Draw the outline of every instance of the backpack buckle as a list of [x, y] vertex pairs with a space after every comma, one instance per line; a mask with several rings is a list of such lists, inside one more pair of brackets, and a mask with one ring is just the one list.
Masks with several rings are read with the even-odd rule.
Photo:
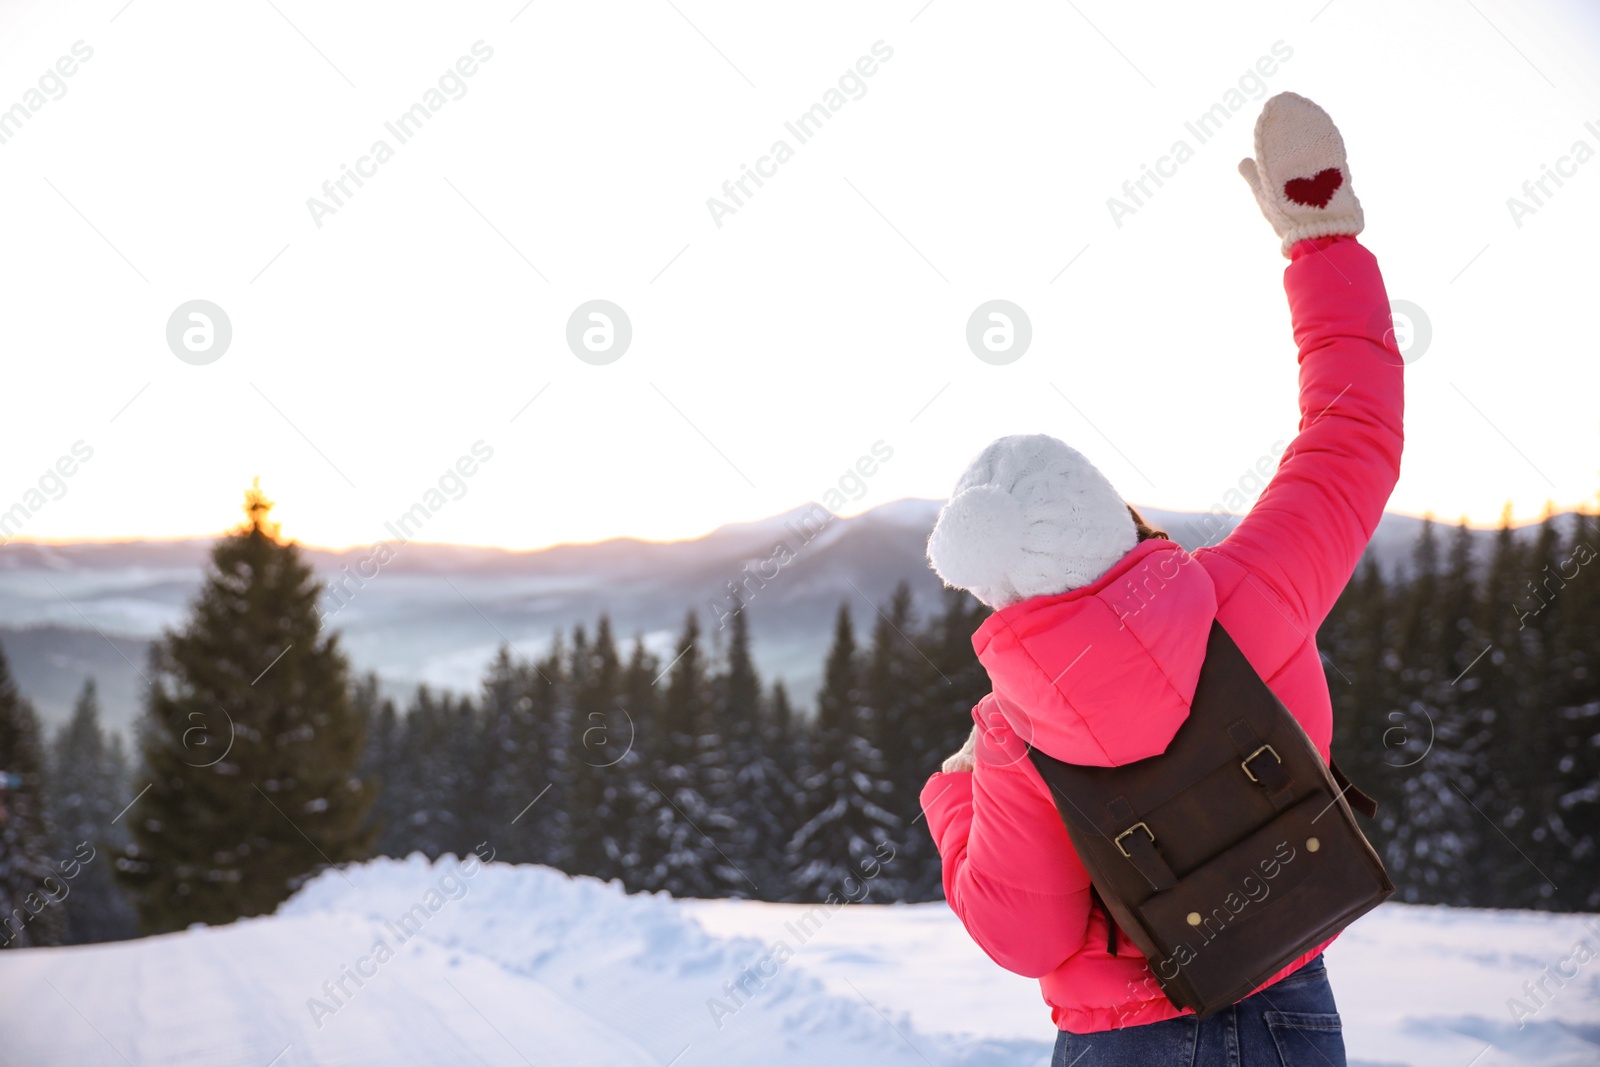
[[1240, 765], [1246, 774], [1253, 782], [1260, 783], [1260, 779], [1251, 771], [1249, 765], [1255, 758], [1263, 753], [1270, 753], [1276, 762], [1281, 764], [1282, 760], [1270, 744], [1264, 744], [1242, 760]]
[[1141, 821], [1126, 829], [1115, 838], [1114, 842], [1124, 856], [1131, 859], [1131, 854], [1122, 846], [1121, 841], [1136, 830], [1143, 829], [1152, 844], [1156, 840], [1145, 822]]

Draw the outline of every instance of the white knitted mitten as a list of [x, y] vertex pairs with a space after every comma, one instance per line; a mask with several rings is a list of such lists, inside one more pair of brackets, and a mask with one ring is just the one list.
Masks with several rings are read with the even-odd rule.
[[978, 734], [979, 727], [975, 724], [972, 731], [961, 749], [944, 760], [941, 768], [943, 772], [964, 771], [974, 771], [974, 752], [975, 740]]
[[1286, 91], [1267, 100], [1256, 123], [1254, 136], [1255, 158], [1241, 160], [1238, 170], [1250, 185], [1262, 212], [1282, 241], [1282, 254], [1287, 258], [1294, 242], [1315, 237], [1359, 234], [1364, 226], [1364, 215], [1354, 192], [1342, 137], [1328, 114], [1313, 101]]

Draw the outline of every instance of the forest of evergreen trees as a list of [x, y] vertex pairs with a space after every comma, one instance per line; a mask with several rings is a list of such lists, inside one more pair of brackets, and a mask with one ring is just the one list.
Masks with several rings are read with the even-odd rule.
[[[840, 604], [814, 709], [794, 706], [780, 681], [763, 681], [752, 662], [747, 609], [708, 637], [690, 610], [668, 658], [617, 636], [605, 616], [560, 635], [533, 661], [502, 647], [475, 694], [417, 688], [402, 708], [381, 696], [375, 676], [354, 677], [334, 634], [318, 631], [320, 584], [265, 518], [271, 503], [254, 494], [247, 523], [220, 541], [188, 626], [163, 638], [151, 659], [152, 695], [133, 755], [101, 727], [91, 680], [72, 719], [49, 740], [0, 659], [0, 869], [0, 944], [20, 945], [103, 940], [268, 912], [320, 868], [377, 855], [491, 853], [497, 861], [541, 863], [675, 896], [926, 901], [941, 897], [939, 860], [919, 813], [920, 786], [970, 730], [970, 710], [988, 687], [969, 640], [987, 609], [955, 591], [919, 614], [904, 586], [869, 614], [869, 629], [858, 634], [849, 603]], [[1472, 559], [1469, 530], [1425, 523], [1408, 565], [1389, 575], [1365, 560], [1318, 634], [1335, 707], [1334, 754], [1381, 810], [1368, 829], [1405, 901], [1561, 910], [1600, 909], [1600, 642], [1599, 519], [1581, 514], [1543, 522], [1529, 539], [1503, 523], [1487, 566]]]
[[1384, 576], [1370, 560], [1363, 563], [1319, 632], [1335, 713], [1334, 753], [1349, 776], [1381, 804], [1376, 823], [1366, 828], [1397, 884], [1397, 899], [1416, 902], [1574, 911], [1600, 909], [1600, 576], [1600, 517], [1575, 512], [1565, 533], [1548, 514], [1531, 541], [1514, 537], [1504, 516], [1487, 566], [1474, 566], [1465, 526], [1446, 536], [1431, 521], [1426, 524], [1401, 575]]

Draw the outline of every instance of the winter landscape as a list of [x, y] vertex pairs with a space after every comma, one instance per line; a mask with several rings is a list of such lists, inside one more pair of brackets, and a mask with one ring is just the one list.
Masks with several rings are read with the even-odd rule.
[[[720, 0], [207, 3], [203, 0], [9, 0], [0, 10], [0, 184], [7, 212], [0, 402], [0, 1067], [423, 1067], [467, 1065], [1098, 1067], [1097, 1042], [1149, 1048], [1193, 1025], [1209, 1067], [1232, 1019], [1265, 1062], [1366, 1067], [1594, 1067], [1600, 1056], [1600, 390], [1589, 235], [1600, 224], [1600, 12], [1589, 0], [1294, 0], [752, 5]], [[1307, 857], [1281, 882], [1251, 853], [1271, 827]], [[1331, 933], [1325, 1001], [1315, 966], [1244, 998]], [[1171, 1019], [1206, 974], [1219, 1014]], [[1200, 965], [1154, 979], [1195, 938]]]
[[[176, 715], [170, 741], [144, 757], [196, 768], [230, 767], [265, 784], [209, 842], [197, 825], [174, 841], [165, 826], [188, 819], [185, 802], [124, 754], [122, 735], [101, 725], [94, 691], [87, 688], [32, 773], [44, 784], [42, 809], [26, 789], [12, 791], [7, 876], [47, 898], [19, 908], [0, 969], [7, 1063], [261, 1063], [297, 1064], [489, 1062], [697, 1063], [814, 1062], [1047, 1063], [1052, 1022], [1035, 983], [994, 965], [941, 900], [940, 864], [915, 803], [927, 769], [956, 744], [985, 681], [963, 637], [979, 618], [965, 599], [939, 594], [919, 608], [902, 584], [857, 640], [844, 600], [825, 648], [816, 717], [797, 713], [752, 657], [754, 606], [731, 615], [725, 641], [705, 642], [690, 620], [670, 661], [638, 641], [623, 655], [606, 619], [557, 637], [536, 661], [501, 648], [474, 695], [419, 685], [402, 704], [382, 695], [375, 674], [349, 681], [340, 731], [310, 732], [284, 783], [237, 751], [237, 725], [194, 712]], [[1401, 892], [1345, 933], [1327, 953], [1355, 1064], [1591, 1063], [1600, 1047], [1600, 982], [1592, 747], [1600, 706], [1587, 670], [1551, 685], [1543, 657], [1584, 660], [1600, 643], [1593, 582], [1543, 604], [1530, 581], [1600, 542], [1595, 516], [1571, 513], [1517, 530], [1441, 533], [1430, 519], [1414, 524], [1411, 551], [1368, 560], [1318, 637], [1329, 667], [1381, 661], [1380, 644], [1458, 672], [1362, 671], [1363, 687], [1336, 688], [1342, 756], [1383, 806], [1371, 834]], [[215, 545], [199, 617], [222, 611], [235, 575], [278, 573], [285, 584], [269, 602], [317, 585], [295, 551], [244, 529]], [[151, 858], [173, 848], [202, 861], [226, 890], [182, 903], [183, 875], [150, 882]], [[1483, 712], [1541, 687], [1563, 712], [1538, 731]], [[251, 659], [259, 638], [238, 645], [188, 628], [169, 647]], [[238, 663], [220, 705], [247, 705], [274, 665]], [[45, 736], [10, 681], [0, 695], [9, 738]], [[330, 741], [377, 796], [328, 804], [343, 782]], [[1495, 671], [1467, 678], [1496, 642], [1506, 650]], [[334, 663], [326, 649], [295, 667], [301, 679]], [[247, 609], [229, 626], [274, 627], [279, 621]], [[289, 900], [256, 873], [269, 868], [297, 888]], [[406, 857], [327, 866], [328, 855]], [[315, 630], [315, 602], [303, 601], [298, 625]]]
[[[122, 944], [20, 952], [0, 969], [0, 1018], [6, 1063], [203, 1063], [226, 1067], [380, 1063], [408, 1067], [446, 1063], [642, 1065], [851, 1064], [1046, 1065], [1054, 1033], [1035, 983], [1003, 971], [982, 955], [945, 905], [797, 905], [666, 899], [538, 867], [414, 857], [325, 872], [271, 916]], [[1600, 925], [1594, 917], [1388, 904], [1342, 936], [1326, 955], [1347, 1030], [1351, 1064], [1363, 1067], [1461, 1067], [1467, 1063], [1577, 1067], [1595, 1063], [1600, 1046]]]

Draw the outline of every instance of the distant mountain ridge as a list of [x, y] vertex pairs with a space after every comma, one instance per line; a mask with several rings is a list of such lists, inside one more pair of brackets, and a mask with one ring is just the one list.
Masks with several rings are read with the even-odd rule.
[[[851, 517], [819, 522], [820, 506], [809, 505], [761, 520], [726, 525], [698, 539], [665, 543], [626, 538], [526, 551], [427, 543], [396, 544], [392, 559], [375, 568], [368, 546], [338, 551], [303, 547], [306, 559], [331, 588], [323, 606], [358, 671], [376, 670], [390, 693], [404, 696], [418, 682], [475, 692], [482, 670], [503, 640], [525, 655], [543, 652], [553, 633], [608, 613], [621, 641], [640, 633], [656, 652], [667, 651], [691, 607], [714, 643], [721, 638], [717, 620], [731, 608], [730, 581], [743, 587], [757, 664], [767, 678], [784, 677], [797, 699], [807, 703], [819, 680], [832, 614], [845, 600], [865, 632], [876, 609], [904, 579], [920, 609], [932, 605], [941, 585], [924, 560], [925, 543], [942, 501], [904, 498]], [[13, 542], [0, 551], [0, 638], [20, 686], [51, 724], [64, 721], [85, 675], [95, 675], [108, 724], [126, 730], [141, 706], [148, 646], [164, 627], [182, 623], [214, 542], [207, 539], [49, 544]], [[1239, 519], [1136, 505], [1144, 516], [1188, 549], [1220, 540]], [[1388, 572], [1408, 559], [1423, 520], [1385, 512], [1368, 550]], [[1474, 529], [1480, 559], [1485, 558], [1495, 530]], [[263, 668], [276, 650], [263, 650]]]

